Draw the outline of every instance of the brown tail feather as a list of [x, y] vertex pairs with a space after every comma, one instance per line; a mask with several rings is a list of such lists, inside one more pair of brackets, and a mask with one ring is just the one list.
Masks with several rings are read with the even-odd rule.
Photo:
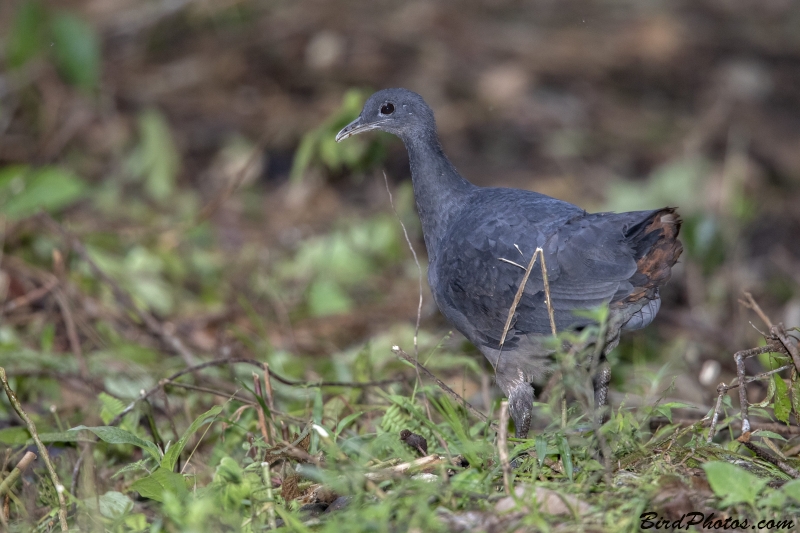
[[646, 234], [656, 231], [662, 234], [649, 250], [637, 261], [637, 274], [641, 274], [646, 278], [646, 282], [634, 288], [633, 292], [623, 301], [631, 302], [639, 300], [643, 297], [653, 297], [657, 289], [668, 281], [671, 275], [671, 269], [678, 260], [683, 250], [681, 242], [677, 239], [682, 222], [675, 209], [667, 207], [661, 210], [654, 216], [652, 221], [646, 230]]

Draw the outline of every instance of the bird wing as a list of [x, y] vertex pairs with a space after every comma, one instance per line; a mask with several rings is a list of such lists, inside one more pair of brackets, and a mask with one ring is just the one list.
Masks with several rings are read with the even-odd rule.
[[[633, 291], [636, 279], [639, 248], [630, 240], [636, 229], [652, 218], [656, 211], [615, 214], [608, 213], [588, 214], [573, 205], [531, 193], [523, 196], [499, 198], [499, 202], [477, 202], [464, 211], [452, 227], [435, 257], [429, 275], [431, 286], [440, 309], [462, 333], [479, 346], [498, 346], [514, 299], [534, 251], [540, 246], [543, 250], [556, 326], [559, 331], [592, 323], [590, 318], [575, 315], [575, 311], [590, 309], [623, 299]], [[511, 349], [515, 339], [521, 336], [547, 334], [551, 331], [541, 270], [538, 260], [528, 278], [512, 321], [512, 329], [504, 345]]]

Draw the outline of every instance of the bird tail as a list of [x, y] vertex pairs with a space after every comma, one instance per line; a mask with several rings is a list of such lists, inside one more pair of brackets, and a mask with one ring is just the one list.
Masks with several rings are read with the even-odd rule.
[[644, 297], [654, 298], [657, 294], [657, 289], [668, 281], [671, 275], [671, 269], [678, 260], [683, 250], [681, 242], [677, 239], [682, 222], [675, 208], [668, 207], [653, 212], [639, 223], [629, 228], [626, 232], [626, 236], [636, 252], [637, 266], [637, 272], [634, 278], [635, 289], [625, 300], [629, 302], [637, 301]]

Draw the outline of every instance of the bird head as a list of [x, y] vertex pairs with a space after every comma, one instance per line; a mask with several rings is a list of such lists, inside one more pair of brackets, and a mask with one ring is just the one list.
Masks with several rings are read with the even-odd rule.
[[404, 139], [427, 129], [435, 129], [433, 113], [419, 94], [400, 88], [382, 90], [372, 95], [366, 102], [358, 118], [343, 128], [336, 136], [337, 142], [356, 134], [372, 130], [381, 130], [398, 136]]

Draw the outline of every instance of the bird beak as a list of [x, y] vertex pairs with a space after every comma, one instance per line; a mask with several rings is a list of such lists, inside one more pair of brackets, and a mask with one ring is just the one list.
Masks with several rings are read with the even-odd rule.
[[353, 135], [354, 135], [379, 128], [380, 125], [383, 121], [365, 124], [361, 122], [361, 116], [360, 116], [346, 126], [336, 135], [335, 139], [337, 143]]

